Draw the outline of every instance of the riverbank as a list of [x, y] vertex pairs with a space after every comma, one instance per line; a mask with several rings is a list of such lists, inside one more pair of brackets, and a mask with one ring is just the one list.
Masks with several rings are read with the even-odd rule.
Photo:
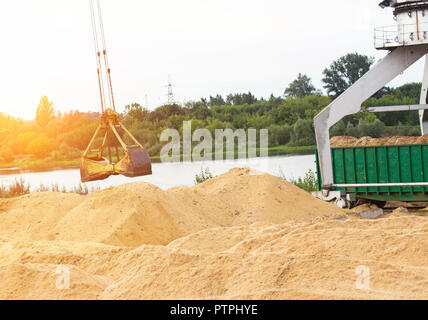
[[[80, 157], [72, 160], [64, 160], [60, 161], [51, 159], [25, 160], [3, 163], [0, 162], [0, 173], [2, 174], [15, 173], [19, 171], [34, 172], [39, 172], [66, 169], [78, 169], [80, 166]], [[268, 151], [269, 157], [278, 156], [310, 155], [315, 153], [315, 146], [286, 146], [271, 147]], [[152, 163], [161, 163], [160, 156], [151, 156]], [[215, 153], [213, 153], [211, 158], [215, 159]], [[260, 150], [258, 148], [257, 153], [259, 154]], [[224, 153], [224, 158], [227, 156]]]
[[[225, 173], [229, 170], [237, 167], [244, 168], [249, 168], [269, 173], [274, 176], [286, 178], [289, 182], [304, 176], [309, 170], [316, 171], [315, 155], [305, 155], [289, 156], [276, 156], [253, 159], [225, 160], [221, 161], [177, 162], [153, 163], [152, 168], [153, 174], [149, 176], [130, 178], [123, 176], [112, 176], [108, 179], [101, 181], [90, 182], [85, 184], [90, 188], [100, 188], [101, 190], [131, 182], [145, 182], [150, 183], [164, 190], [180, 186], [194, 187], [195, 183], [195, 175], [200, 173], [202, 169], [208, 168], [214, 177]], [[37, 190], [40, 184], [50, 186], [57, 185], [62, 189], [64, 185], [68, 191], [81, 184], [79, 168], [69, 169], [32, 172], [30, 171], [12, 171], [7, 174], [0, 170], [0, 185], [7, 186], [22, 178], [25, 182], [31, 186], [31, 191]]]

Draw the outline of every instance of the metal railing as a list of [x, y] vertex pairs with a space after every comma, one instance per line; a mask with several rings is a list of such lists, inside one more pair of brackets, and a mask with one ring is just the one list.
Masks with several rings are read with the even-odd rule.
[[375, 28], [374, 42], [375, 48], [379, 49], [386, 48], [390, 48], [407, 45], [428, 42], [428, 23], [420, 23], [418, 24], [404, 24], [391, 26], [387, 26]]

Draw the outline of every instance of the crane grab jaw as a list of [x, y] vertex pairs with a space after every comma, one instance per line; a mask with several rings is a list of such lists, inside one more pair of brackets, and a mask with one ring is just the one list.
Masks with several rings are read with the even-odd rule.
[[[152, 174], [151, 160], [147, 151], [123, 125], [120, 121], [119, 114], [111, 109], [107, 109], [101, 116], [100, 123], [85, 152], [82, 157], [80, 171], [82, 182], [88, 182], [106, 179], [113, 175], [123, 175], [129, 177], [134, 177], [150, 175]], [[116, 155], [112, 156], [112, 148]]]

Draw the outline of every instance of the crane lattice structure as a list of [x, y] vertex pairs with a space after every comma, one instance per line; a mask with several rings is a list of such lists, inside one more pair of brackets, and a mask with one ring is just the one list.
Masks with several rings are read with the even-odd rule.
[[166, 86], [168, 89], [167, 98], [168, 96], [168, 103], [169, 105], [174, 104], [176, 103], [173, 91], [174, 84], [173, 86], [171, 79], [171, 76], [169, 76], [168, 81], [168, 85]]

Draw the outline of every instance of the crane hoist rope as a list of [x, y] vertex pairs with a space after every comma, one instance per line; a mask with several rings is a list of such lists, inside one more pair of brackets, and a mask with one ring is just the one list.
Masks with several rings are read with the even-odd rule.
[[[111, 77], [111, 71], [108, 60], [105, 36], [100, 3], [100, 0], [96, 0], [97, 11], [95, 11], [94, 0], [89, 0], [97, 68], [97, 72], [101, 107], [102, 112], [99, 125], [82, 157], [80, 172], [82, 182], [96, 181], [105, 179], [113, 175], [123, 175], [129, 177], [143, 176], [152, 174], [152, 170], [150, 158], [147, 151], [140, 143], [123, 125], [120, 121], [120, 117], [116, 110]], [[98, 15], [98, 26], [100, 33], [98, 35], [96, 12]], [[107, 89], [105, 89], [104, 78], [106, 78], [107, 85]], [[109, 107], [107, 106], [106, 95], [108, 95]], [[115, 152], [116, 160], [112, 153], [112, 147]], [[100, 37], [101, 39], [102, 52], [100, 50]], [[102, 54], [104, 59], [100, 58]]]
[[100, 58], [99, 42], [98, 38], [98, 34], [96, 24], [96, 19], [95, 17], [93, 1], [89, 0], [91, 16], [92, 26], [94, 44], [97, 69], [98, 81], [100, 93], [101, 107], [103, 113], [104, 111], [105, 103], [105, 99], [104, 86], [102, 74], [102, 66]]
[[[105, 37], [104, 27], [101, 10], [100, 1], [101, 0], [97, 0], [98, 14], [99, 20], [100, 32], [102, 47], [102, 53], [104, 58], [104, 62], [107, 74], [107, 85], [109, 93], [109, 99], [111, 108], [114, 110], [116, 109], [115, 106], [113, 90], [112, 82], [111, 77], [111, 70], [109, 65], [109, 61], [108, 59], [106, 42]], [[98, 48], [97, 56], [101, 54]], [[92, 16], [94, 17], [94, 13]]]

